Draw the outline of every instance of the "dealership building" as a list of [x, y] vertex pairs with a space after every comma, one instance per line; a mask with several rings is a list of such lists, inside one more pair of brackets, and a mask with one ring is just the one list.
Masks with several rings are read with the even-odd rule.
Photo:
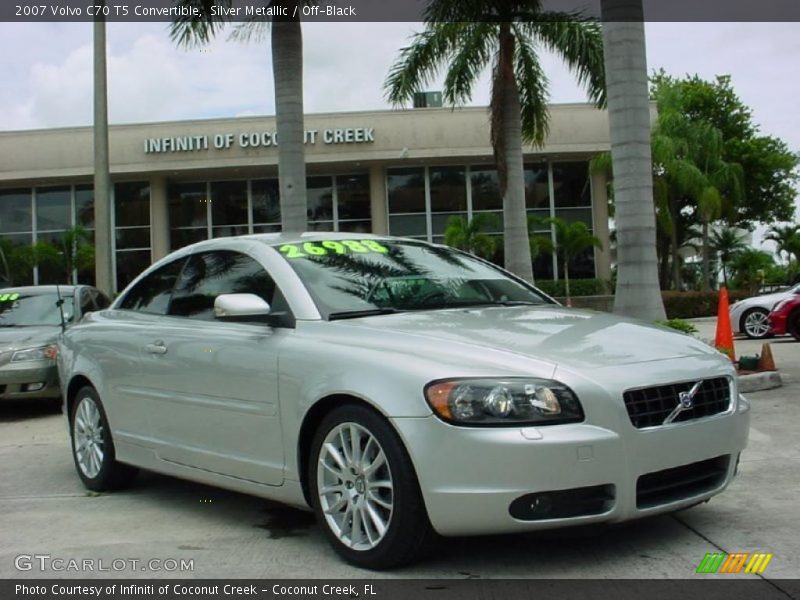
[[[431, 108], [306, 115], [305, 122], [309, 229], [320, 230], [385, 233], [441, 243], [448, 218], [489, 213], [497, 214], [496, 234], [502, 232], [502, 203], [492, 157], [487, 110], [483, 107]], [[118, 290], [125, 286], [139, 271], [172, 250], [206, 238], [280, 231], [275, 123], [273, 116], [232, 118], [110, 126], [114, 273]], [[13, 244], [28, 245], [44, 240], [56, 241], [74, 224], [93, 229], [93, 135], [91, 126], [0, 133], [0, 236]], [[590, 158], [610, 148], [607, 113], [584, 103], [551, 106], [550, 134], [543, 148], [525, 148], [526, 204], [531, 215], [585, 222], [603, 246], [575, 260], [570, 277], [610, 277], [606, 176], [589, 171]], [[535, 260], [535, 277], [551, 279], [563, 276], [552, 256], [542, 254]], [[52, 283], [63, 279], [58, 272], [38, 266], [17, 283]], [[553, 237], [549, 225], [542, 225], [541, 235]], [[78, 279], [92, 281], [93, 275], [85, 272]]]

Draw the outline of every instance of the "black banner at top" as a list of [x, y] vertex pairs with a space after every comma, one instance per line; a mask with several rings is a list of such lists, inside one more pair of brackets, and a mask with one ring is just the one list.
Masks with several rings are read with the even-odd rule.
[[[292, 17], [311, 22], [416, 22], [423, 20], [430, 0], [129, 0], [3, 0], [0, 4], [0, 22], [89, 22], [101, 17], [111, 22], [150, 22], [210, 18], [221, 21], [238, 22]], [[610, 21], [689, 22], [761, 22], [800, 21], [800, 0], [652, 0], [541, 0], [541, 10], [581, 14], [587, 17]], [[528, 6], [532, 3], [513, 0], [484, 0], [464, 2], [476, 9], [466, 18], [462, 16], [456, 20], [498, 20], [503, 9], [513, 5]]]

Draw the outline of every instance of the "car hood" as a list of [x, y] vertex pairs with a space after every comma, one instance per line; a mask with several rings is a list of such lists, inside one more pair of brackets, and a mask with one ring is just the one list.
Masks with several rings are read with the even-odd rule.
[[59, 326], [26, 326], [24, 327], [0, 327], [0, 352], [46, 345], [55, 342], [60, 331]]
[[[385, 335], [390, 333], [422, 337], [428, 340], [447, 341], [493, 350], [512, 353], [547, 362], [581, 368], [597, 368], [678, 358], [716, 354], [716, 350], [692, 337], [641, 321], [632, 320], [605, 313], [552, 306], [539, 307], [490, 307], [478, 309], [454, 309], [435, 311], [414, 312], [369, 317], [339, 322], [352, 327], [379, 330]], [[437, 343], [437, 352], [447, 351], [445, 347]], [[425, 351], [424, 342], [420, 347], [420, 353]]]

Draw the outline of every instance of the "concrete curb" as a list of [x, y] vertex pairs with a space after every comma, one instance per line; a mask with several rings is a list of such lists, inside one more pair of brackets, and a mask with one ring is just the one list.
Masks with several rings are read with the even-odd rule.
[[765, 372], [745, 374], [737, 376], [739, 392], [746, 393], [772, 389], [780, 387], [784, 384], [779, 371], [768, 371]]

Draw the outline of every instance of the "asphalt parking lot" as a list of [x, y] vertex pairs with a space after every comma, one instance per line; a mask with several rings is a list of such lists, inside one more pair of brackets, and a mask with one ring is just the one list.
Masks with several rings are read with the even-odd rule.
[[[260, 499], [151, 474], [141, 475], [133, 489], [111, 494], [86, 493], [74, 471], [63, 417], [50, 406], [32, 403], [0, 405], [0, 578], [82, 577], [134, 577], [361, 578], [375, 575], [346, 565], [333, 554], [309, 513], [287, 509]], [[800, 475], [800, 344], [787, 338], [772, 340], [773, 354], [785, 381], [780, 389], [749, 394], [753, 411], [750, 443], [741, 460], [740, 475], [726, 492], [707, 503], [680, 513], [622, 525], [513, 536], [500, 536], [442, 540], [423, 563], [381, 575], [388, 577], [453, 578], [541, 577], [546, 578], [690, 578], [707, 552], [769, 552], [775, 555], [763, 576], [779, 588], [781, 578], [797, 578], [800, 573], [800, 506], [796, 500]], [[131, 567], [118, 572], [41, 571], [35, 563], [29, 571], [16, 570], [17, 556], [35, 554], [68, 559], [193, 559], [193, 572], [151, 572]], [[761, 343], [736, 340], [738, 354], [757, 354]], [[700, 338], [713, 338], [713, 320], [699, 320]]]

